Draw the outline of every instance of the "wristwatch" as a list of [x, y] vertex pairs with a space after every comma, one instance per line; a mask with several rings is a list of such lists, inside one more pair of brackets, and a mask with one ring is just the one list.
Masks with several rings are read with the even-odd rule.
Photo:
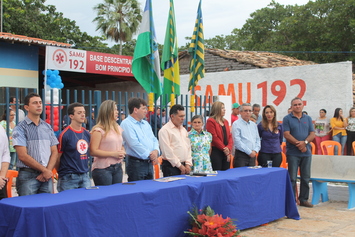
[[309, 143], [306, 139], [305, 141], [304, 141], [306, 145]]

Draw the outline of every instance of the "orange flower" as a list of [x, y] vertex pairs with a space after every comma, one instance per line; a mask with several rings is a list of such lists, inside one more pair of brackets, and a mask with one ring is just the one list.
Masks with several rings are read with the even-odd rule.
[[197, 211], [193, 212], [195, 213], [188, 212], [192, 218], [192, 229], [184, 232], [194, 236], [213, 237], [234, 237], [239, 236], [239, 231], [237, 231], [236, 227], [231, 219], [228, 217], [224, 219], [222, 215], [214, 214], [214, 211], [210, 207], [206, 207], [199, 215]]

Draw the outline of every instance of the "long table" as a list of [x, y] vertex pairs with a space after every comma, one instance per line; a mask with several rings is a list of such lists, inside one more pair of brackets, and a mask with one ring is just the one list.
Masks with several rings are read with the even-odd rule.
[[60, 236], [124, 236], [161, 237], [184, 236], [183, 231], [189, 229], [188, 212], [194, 206], [202, 208], [209, 204], [217, 213], [235, 219], [239, 230], [257, 226], [286, 216], [298, 220], [299, 216], [287, 170], [280, 168], [268, 168], [252, 169], [244, 167], [219, 172], [216, 176], [199, 177], [181, 176], [187, 179], [166, 183], [157, 182], [152, 180], [139, 181], [134, 185], [117, 184], [109, 186], [101, 186], [96, 190], [89, 190], [83, 189], [69, 190], [56, 194], [42, 194], [4, 199], [0, 201], [0, 236], [34, 236], [38, 237], [47, 236], [53, 237]]

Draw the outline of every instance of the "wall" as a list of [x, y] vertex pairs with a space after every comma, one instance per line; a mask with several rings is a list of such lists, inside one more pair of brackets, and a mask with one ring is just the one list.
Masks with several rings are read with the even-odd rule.
[[[206, 73], [204, 78], [199, 81], [196, 94], [209, 96], [224, 95], [230, 95], [233, 103], [237, 102], [241, 104], [245, 102], [252, 103], [258, 103], [263, 107], [269, 104], [275, 106], [278, 112], [278, 120], [282, 120], [290, 106], [291, 99], [297, 96], [303, 98], [305, 105], [304, 109], [313, 118], [317, 117], [320, 109], [325, 108], [328, 112], [327, 117], [332, 117], [334, 113], [335, 108], [339, 107], [343, 109], [345, 116], [348, 116], [348, 112], [353, 103], [352, 92], [352, 62], [340, 62], [338, 63], [323, 64], [292, 67], [285, 67], [222, 72], [216, 73]], [[181, 75], [181, 94], [187, 94], [189, 75]]]
[[0, 42], [0, 86], [3, 87], [31, 88], [38, 88], [38, 46], [30, 46], [22, 44], [13, 44], [2, 42]]

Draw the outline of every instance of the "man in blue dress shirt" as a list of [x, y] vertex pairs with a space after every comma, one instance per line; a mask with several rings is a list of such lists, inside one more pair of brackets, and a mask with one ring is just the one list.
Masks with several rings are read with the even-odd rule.
[[252, 122], [250, 119], [252, 113], [252, 109], [251, 104], [245, 103], [240, 106], [240, 112], [241, 118], [235, 121], [232, 126], [232, 135], [234, 143], [235, 151], [234, 167], [255, 166], [256, 155], [259, 151], [261, 146], [260, 143], [260, 139], [256, 123]]
[[121, 126], [124, 131], [122, 134], [124, 141], [123, 145], [124, 145], [128, 159], [127, 173], [129, 182], [133, 181], [142, 180], [153, 179], [153, 165], [157, 164], [159, 153], [160, 153], [158, 140], [154, 135], [150, 125], [145, 119], [147, 112], [147, 105], [146, 101], [140, 98], [130, 98], [128, 101], [128, 107], [130, 115], [126, 119], [122, 121]]

